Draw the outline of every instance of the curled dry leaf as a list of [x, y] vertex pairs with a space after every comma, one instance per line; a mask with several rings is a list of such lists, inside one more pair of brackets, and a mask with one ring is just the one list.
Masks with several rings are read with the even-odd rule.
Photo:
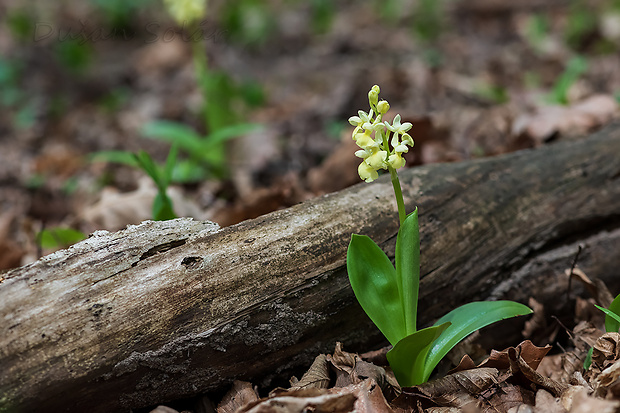
[[330, 382], [329, 371], [329, 364], [327, 360], [327, 356], [324, 353], [316, 357], [313, 363], [308, 370], [302, 377], [300, 381], [293, 377], [290, 382], [291, 386], [290, 390], [297, 390], [307, 388], [327, 388]]
[[342, 350], [342, 343], [337, 343], [333, 356], [328, 354], [327, 359], [332, 364], [336, 371], [336, 387], [345, 387], [351, 384], [357, 384], [368, 378], [373, 379], [383, 389], [399, 387], [396, 381], [392, 377], [388, 376], [384, 368], [362, 360], [360, 356], [356, 354], [346, 352]]
[[259, 397], [256, 391], [253, 387], [251, 383], [235, 380], [231, 389], [227, 392], [217, 408], [217, 413], [233, 413], [243, 406], [259, 399]]
[[353, 411], [361, 413], [393, 413], [376, 382], [370, 378], [357, 384], [344, 387], [327, 389], [309, 388], [291, 391], [281, 390], [273, 393], [269, 398], [258, 400], [247, 405], [236, 411], [240, 413], [303, 413], [307, 412], [340, 413], [348, 413]]
[[[539, 387], [542, 387], [556, 396], [560, 396], [566, 389], [567, 385], [558, 382], [550, 378], [544, 376], [537, 372], [532, 366], [533, 364], [537, 367], [540, 361], [535, 362], [530, 364], [525, 361], [525, 359], [518, 354], [516, 349], [510, 348], [508, 352], [511, 374], [512, 372], [513, 377], [518, 378], [521, 376], [527, 380], [526, 384], [530, 387], [529, 382]], [[531, 359], [531, 355], [527, 357]]]
[[588, 377], [595, 378], [614, 363], [620, 358], [620, 333], [612, 333], [604, 333], [593, 345], [592, 359], [592, 363], [588, 372]]
[[570, 269], [566, 269], [564, 273], [568, 276], [572, 276], [575, 279], [581, 281], [588, 290], [592, 297], [597, 301], [598, 305], [608, 308], [613, 300], [613, 296], [603, 281], [599, 279], [591, 280], [580, 268], [572, 268], [572, 273]]
[[604, 370], [596, 377], [592, 381], [596, 396], [603, 397], [607, 396], [610, 391], [613, 398], [617, 398], [620, 388], [620, 360], [618, 360]]
[[508, 348], [500, 352], [493, 350], [492, 349], [490, 357], [477, 367], [493, 367], [499, 369], [507, 369], [511, 367], [510, 357], [509, 353], [512, 351], [519, 355], [519, 356], [527, 366], [528, 366], [535, 371], [542, 360], [551, 349], [552, 345], [547, 345], [544, 347], [537, 347], [530, 340], [525, 340], [515, 348], [513, 347]]

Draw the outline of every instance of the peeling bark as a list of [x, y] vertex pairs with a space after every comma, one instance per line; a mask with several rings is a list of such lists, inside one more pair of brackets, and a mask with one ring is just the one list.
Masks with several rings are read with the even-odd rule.
[[[399, 222], [388, 176], [372, 184], [363, 184], [220, 230], [214, 224], [183, 219], [164, 222], [149, 222], [114, 233], [97, 232], [85, 241], [4, 275], [0, 288], [0, 411], [83, 411], [102, 412], [127, 410], [226, 387], [235, 379], [255, 380], [288, 374], [291, 368], [310, 364], [318, 353], [331, 351], [336, 341], [343, 341], [348, 349], [361, 349], [382, 343], [382, 338], [354, 300], [343, 265], [351, 233], [368, 234], [392, 257]], [[557, 298], [567, 286], [563, 270], [569, 267], [579, 242], [588, 244], [578, 263], [586, 273], [616, 286], [620, 259], [620, 126], [615, 124], [583, 141], [566, 142], [497, 157], [460, 163], [424, 166], [400, 172], [407, 210], [419, 207], [422, 240], [420, 323], [429, 322], [458, 305], [474, 300], [508, 298], [523, 301], [531, 296], [561, 312], [567, 305]]]

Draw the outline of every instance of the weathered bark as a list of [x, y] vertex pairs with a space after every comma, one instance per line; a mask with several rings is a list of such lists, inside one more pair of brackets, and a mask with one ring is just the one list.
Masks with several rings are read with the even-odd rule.
[[[353, 350], [382, 343], [380, 335], [355, 302], [344, 268], [346, 249], [351, 233], [367, 234], [393, 256], [398, 220], [391, 186], [386, 176], [372, 184], [363, 184], [218, 231], [212, 224], [185, 220], [143, 224], [117, 233], [98, 233], [71, 248], [5, 274], [0, 286], [0, 411], [34, 411], [44, 406], [47, 411], [120, 411], [222, 388], [234, 378], [256, 380], [309, 363], [318, 352], [332, 350], [337, 339]], [[548, 304], [551, 311], [561, 310], [566, 279], [562, 271], [569, 266], [580, 242], [588, 244], [578, 264], [589, 274], [616, 285], [620, 260], [620, 126], [614, 125], [584, 141], [566, 142], [494, 158], [451, 164], [431, 165], [400, 172], [405, 201], [409, 211], [418, 205], [420, 214], [423, 276], [419, 320], [426, 323], [462, 303], [480, 299], [514, 298], [523, 301], [532, 296]]]

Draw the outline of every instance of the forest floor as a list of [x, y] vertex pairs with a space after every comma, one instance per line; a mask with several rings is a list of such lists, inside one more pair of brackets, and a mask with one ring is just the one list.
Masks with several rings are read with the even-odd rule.
[[[123, 6], [120, 2], [66, 0], [58, 3], [4, 1], [0, 7], [5, 23], [0, 30], [0, 271], [27, 264], [96, 230], [116, 230], [151, 218], [156, 187], [141, 169], [96, 158], [101, 151], [147, 152], [162, 164], [171, 149], [167, 142], [146, 137], [145, 125], [158, 119], [183, 123], [203, 135], [209, 132], [201, 111], [204, 100], [195, 75], [191, 34], [197, 34], [211, 70], [225, 82], [223, 109], [234, 112], [235, 122], [261, 125], [244, 135], [229, 141], [216, 161], [224, 167], [216, 173], [205, 167], [198, 179], [176, 179], [168, 190], [177, 215], [213, 220], [223, 227], [360, 183], [348, 117], [368, 109], [367, 92], [376, 83], [391, 106], [389, 119], [397, 113], [414, 125], [410, 132], [416, 144], [406, 156], [408, 167], [437, 162], [455, 162], [580, 138], [618, 118], [620, 91], [620, 6], [613, 0], [434, 1], [240, 1], [234, 7], [223, 1], [209, 3], [208, 15], [198, 30], [178, 27], [158, 3], [146, 0]], [[413, 411], [435, 405], [464, 409], [473, 400], [485, 411], [512, 411], [521, 404], [533, 406], [531, 411], [618, 411], [617, 372], [601, 373], [618, 359], [617, 335], [602, 337], [602, 316], [592, 316], [586, 297], [576, 304], [575, 326], [569, 326], [574, 351], [545, 357], [546, 351], [526, 342], [491, 357], [491, 361], [463, 380], [476, 383], [477, 393], [462, 393], [447, 402], [436, 395], [437, 387], [399, 390], [385, 370], [359, 373], [359, 365], [382, 358], [373, 353], [357, 357], [337, 347], [334, 354], [317, 357], [318, 372], [291, 394], [297, 398], [282, 411], [349, 411], [353, 399], [368, 404], [357, 411]], [[235, 383], [236, 402], [224, 401], [217, 412], [234, 411], [240, 399], [252, 403], [240, 411], [274, 411], [283, 390], [260, 402], [251, 384]], [[591, 370], [579, 370], [588, 348], [599, 344]], [[195, 154], [181, 151], [181, 159], [191, 159]], [[453, 401], [463, 396], [466, 406]]]

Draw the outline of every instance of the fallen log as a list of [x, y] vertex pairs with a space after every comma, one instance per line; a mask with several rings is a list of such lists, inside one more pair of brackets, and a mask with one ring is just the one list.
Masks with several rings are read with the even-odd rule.
[[[0, 411], [121, 411], [224, 388], [234, 379], [257, 380], [287, 374], [293, 367], [309, 364], [318, 353], [332, 350], [336, 340], [358, 350], [383, 343], [382, 338], [354, 300], [344, 267], [347, 244], [352, 233], [368, 234], [392, 257], [398, 228], [396, 208], [389, 179], [385, 177], [372, 184], [363, 184], [223, 229], [211, 223], [182, 219], [164, 222], [147, 222], [115, 233], [97, 232], [85, 241], [0, 276]], [[557, 298], [567, 289], [563, 270], [569, 267], [579, 243], [589, 245], [580, 255], [579, 267], [616, 287], [620, 257], [620, 125], [615, 124], [584, 140], [560, 143], [497, 157], [452, 164], [429, 165], [400, 172], [407, 210], [420, 207], [422, 279], [419, 321], [426, 324], [456, 306], [473, 300], [508, 298], [525, 302], [531, 295], [557, 312], [568, 304]]]

